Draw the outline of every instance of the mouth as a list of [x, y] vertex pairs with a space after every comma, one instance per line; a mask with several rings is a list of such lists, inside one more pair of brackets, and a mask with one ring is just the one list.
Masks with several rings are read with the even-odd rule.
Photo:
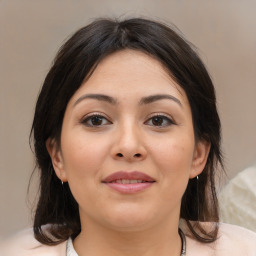
[[117, 179], [119, 180], [115, 180], [108, 183], [112, 183], [125, 184], [129, 184], [144, 183], [149, 183], [147, 182], [152, 183], [156, 181], [149, 181], [141, 180], [137, 180], [133, 179], [135, 180], [123, 179]]
[[153, 178], [146, 174], [141, 172], [136, 171], [130, 172], [121, 171], [112, 174], [106, 177], [102, 182], [102, 183], [106, 185], [110, 188], [113, 189], [118, 192], [125, 194], [130, 194], [139, 192], [144, 190], [150, 187], [157, 181], [153, 179]]

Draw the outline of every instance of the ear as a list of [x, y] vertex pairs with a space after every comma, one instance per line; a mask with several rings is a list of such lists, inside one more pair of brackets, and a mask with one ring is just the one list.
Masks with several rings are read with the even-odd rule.
[[210, 150], [211, 146], [210, 142], [208, 142], [204, 140], [201, 140], [196, 143], [196, 145], [194, 151], [192, 166], [191, 171], [189, 176], [190, 178], [191, 179], [195, 177], [200, 174], [203, 170], [206, 164]]
[[49, 154], [51, 158], [52, 164], [55, 172], [57, 176], [62, 182], [66, 182], [67, 180], [67, 176], [64, 167], [64, 163], [61, 151], [55, 140], [48, 138], [46, 142], [46, 147]]

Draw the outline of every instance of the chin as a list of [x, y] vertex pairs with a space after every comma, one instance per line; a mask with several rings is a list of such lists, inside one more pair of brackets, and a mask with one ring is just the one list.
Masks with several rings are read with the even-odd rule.
[[150, 221], [148, 222], [144, 220], [142, 221], [125, 221], [119, 220], [121, 221], [116, 221], [113, 223], [112, 221], [108, 227], [114, 230], [121, 232], [137, 232], [142, 231], [150, 227], [151, 222]]
[[138, 231], [150, 226], [152, 223], [156, 222], [157, 214], [152, 211], [144, 209], [141, 207], [135, 209], [131, 207], [127, 208], [129, 209], [123, 208], [125, 209], [119, 209], [109, 214], [107, 218], [107, 222], [114, 228], [112, 229], [127, 231]]

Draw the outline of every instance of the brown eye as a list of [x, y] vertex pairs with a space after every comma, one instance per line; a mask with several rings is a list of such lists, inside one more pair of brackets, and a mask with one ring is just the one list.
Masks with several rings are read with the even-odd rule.
[[163, 123], [164, 122], [163, 117], [159, 116], [155, 116], [157, 117], [153, 117], [152, 120], [152, 124], [155, 126], [161, 126]]
[[100, 115], [92, 115], [90, 116], [85, 118], [82, 122], [84, 125], [94, 127], [106, 125], [111, 123], [104, 117]]
[[147, 120], [146, 123], [147, 125], [159, 127], [166, 127], [174, 124], [174, 122], [169, 118], [165, 116], [161, 115], [158, 115], [154, 116]]
[[95, 116], [91, 118], [91, 121], [92, 125], [101, 125], [103, 121], [103, 118], [98, 116]]

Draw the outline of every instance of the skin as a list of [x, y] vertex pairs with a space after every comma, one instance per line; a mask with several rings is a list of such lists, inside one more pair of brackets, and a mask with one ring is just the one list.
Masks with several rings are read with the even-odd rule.
[[[178, 233], [178, 228], [181, 199], [185, 191], [189, 179], [193, 178], [201, 173], [205, 165], [209, 151], [210, 145], [203, 141], [195, 141], [190, 105], [184, 91], [170, 76], [159, 62], [146, 54], [137, 51], [125, 50], [110, 55], [100, 62], [91, 77], [82, 84], [68, 103], [63, 122], [61, 137], [61, 145], [59, 149], [54, 140], [47, 140], [47, 147], [57, 176], [64, 182], [68, 182], [72, 192], [79, 205], [82, 231], [74, 241], [74, 247], [79, 255], [106, 255], [148, 255], [180, 255], [181, 243]], [[156, 182], [149, 188], [134, 194], [123, 194], [108, 187], [102, 181], [107, 176], [120, 170], [127, 171], [140, 171], [154, 178]], [[146, 97], [159, 94], [172, 96], [172, 98], [141, 103], [142, 99]], [[101, 99], [88, 98], [87, 94], [103, 94], [113, 98], [115, 102], [111, 103]], [[101, 115], [99, 119], [89, 117], [96, 114]], [[158, 115], [158, 119], [152, 118]]]

